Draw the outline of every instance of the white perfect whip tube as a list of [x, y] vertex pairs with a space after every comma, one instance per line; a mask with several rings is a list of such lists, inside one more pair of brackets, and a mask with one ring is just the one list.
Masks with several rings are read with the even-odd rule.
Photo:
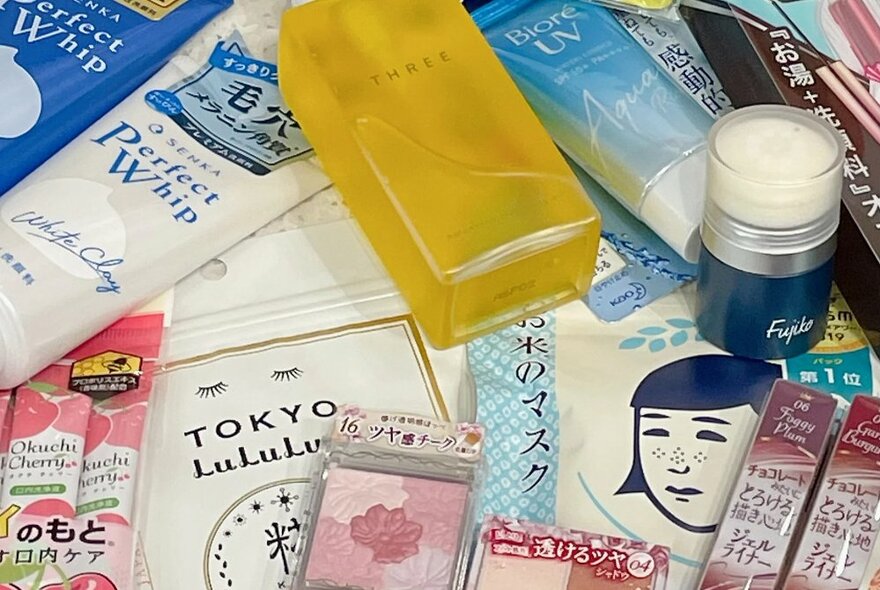
[[[295, 161], [260, 176], [223, 156], [223, 146], [195, 140], [168, 116], [149, 107], [144, 96], [151, 90], [168, 89], [193, 71], [184, 71], [190, 60], [178, 58], [117, 107], [0, 199], [0, 388], [14, 387], [121, 317], [162, 292], [202, 264], [329, 184], [329, 180], [310, 161]], [[264, 260], [254, 264], [272, 264]]]

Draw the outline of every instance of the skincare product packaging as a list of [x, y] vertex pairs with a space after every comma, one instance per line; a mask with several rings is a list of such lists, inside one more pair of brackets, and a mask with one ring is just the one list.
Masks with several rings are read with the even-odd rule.
[[329, 179], [306, 158], [310, 152], [271, 78], [276, 66], [253, 58], [224, 15], [226, 41], [213, 45], [216, 29], [196, 46], [203, 52], [198, 63], [184, 51], [137, 91], [0, 199], [0, 240], [4, 264], [0, 264], [0, 387], [14, 387], [109, 325], [151, 299], [230, 246], [328, 185]]
[[727, 590], [774, 590], [783, 567], [811, 490], [818, 476], [835, 417], [837, 403], [832, 396], [787, 380], [777, 380], [771, 391], [754, 437], [720, 525], [699, 590], [712, 590], [720, 588]]
[[783, 584], [778, 587], [782, 590], [856, 590], [865, 574], [878, 531], [878, 513], [880, 494], [880, 398], [859, 395], [855, 397], [840, 430], [839, 438], [829, 458], [821, 481], [814, 494], [812, 508], [807, 519], [803, 524], [803, 532]]
[[57, 0], [38, 2], [31, 0], [0, 0], [0, 158], [3, 162], [3, 171], [0, 175], [0, 196], [127, 96], [159, 69], [180, 46], [219, 13], [232, 5], [231, 0], [188, 0], [184, 2], [169, 2], [162, 0]]
[[706, 143], [713, 118], [659, 66], [610, 11], [582, 0], [498, 0], [474, 12], [474, 19], [560, 148], [686, 260], [696, 262], [699, 252], [699, 229], [705, 189]]
[[298, 570], [293, 587], [302, 590], [429, 588], [437, 590], [460, 590], [464, 584], [474, 524], [473, 520], [482, 464], [483, 429], [477, 424], [453, 424], [426, 417], [364, 410], [356, 406], [343, 406], [339, 411], [316, 483], [311, 504], [298, 546]]
[[433, 344], [442, 348], [474, 338], [583, 295], [591, 284], [599, 234], [599, 216], [570, 169], [469, 16], [457, 0], [317, 0], [289, 10], [284, 17], [280, 46], [281, 90], [321, 160]]
[[[663, 21], [644, 16], [615, 11], [614, 16], [625, 29], [666, 73], [714, 119], [732, 111], [733, 107], [721, 81], [687, 23], [682, 20], [677, 22]], [[694, 83], [695, 74], [700, 79], [700, 83]]]
[[703, 249], [700, 255], [696, 307], [697, 325], [704, 339], [732, 353], [755, 358], [788, 358], [805, 353], [823, 338], [830, 294], [843, 173], [844, 147], [837, 133], [815, 115], [789, 106], [755, 106], [735, 111], [718, 121], [711, 132], [706, 209], [701, 231]]
[[480, 540], [468, 583], [468, 590], [509, 590], [522, 587], [526, 579], [531, 590], [665, 590], [668, 571], [669, 548], [643, 542], [572, 530], [493, 515], [488, 515], [482, 526]]
[[[326, 449], [321, 439], [328, 433], [340, 406], [351, 403], [444, 421], [470, 421], [475, 413], [475, 392], [470, 380], [464, 345], [440, 351], [426, 345], [414, 318], [354, 221], [347, 219], [245, 239], [204, 268], [225, 270], [224, 276], [198, 271], [174, 286], [174, 319], [162, 357], [168, 362], [150, 404], [151, 426], [145, 435], [146, 461], [141, 461], [142, 476], [138, 499], [140, 520], [136, 524], [142, 547], [140, 563], [154, 590], [218, 590], [234, 579], [232, 590], [292, 589], [293, 560], [269, 539], [294, 544], [309, 498], [316, 459]], [[414, 589], [430, 588], [427, 561], [417, 560], [414, 571]], [[405, 499], [399, 489], [388, 507], [399, 507]], [[181, 498], [199, 498], [198, 510]]]

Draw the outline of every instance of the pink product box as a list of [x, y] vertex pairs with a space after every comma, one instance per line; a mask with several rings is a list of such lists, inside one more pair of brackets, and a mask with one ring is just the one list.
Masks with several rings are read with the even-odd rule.
[[529, 590], [665, 590], [668, 571], [669, 549], [658, 545], [560, 528], [492, 515], [486, 517], [481, 530], [480, 543], [471, 571], [468, 590], [509, 590], [523, 587], [523, 581], [527, 580]]
[[812, 506], [784, 583], [781, 590], [856, 590], [865, 574], [878, 531], [877, 515], [880, 502], [880, 399], [858, 395], [853, 401], [814, 497]]
[[728, 507], [714, 543], [699, 590], [774, 590], [792, 541], [792, 534], [802, 514], [818, 473], [835, 416], [836, 402], [831, 396], [790, 381], [778, 380], [772, 388], [753, 441], [732, 494]]

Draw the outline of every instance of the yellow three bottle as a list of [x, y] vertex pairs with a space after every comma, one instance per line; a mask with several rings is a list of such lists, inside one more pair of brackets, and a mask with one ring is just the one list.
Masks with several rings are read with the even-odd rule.
[[600, 229], [599, 215], [551, 140], [458, 0], [315, 0], [285, 13], [279, 55], [281, 91], [324, 165], [433, 344], [442, 348], [479, 336], [582, 295], [588, 289], [593, 272]]

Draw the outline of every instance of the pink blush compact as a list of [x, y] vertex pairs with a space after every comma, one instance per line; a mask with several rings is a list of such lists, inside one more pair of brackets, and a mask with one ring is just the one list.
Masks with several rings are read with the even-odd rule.
[[478, 424], [466, 423], [455, 424], [429, 417], [365, 410], [353, 405], [341, 407], [332, 432], [324, 447], [324, 456], [296, 551], [295, 590], [464, 590], [467, 560], [475, 529], [474, 510], [481, 479], [483, 430]]
[[462, 534], [469, 490], [467, 484], [433, 479], [374, 472], [341, 467], [328, 470], [323, 497], [316, 517], [311, 549], [305, 569], [306, 589], [357, 588], [367, 590], [446, 590], [451, 588]]

